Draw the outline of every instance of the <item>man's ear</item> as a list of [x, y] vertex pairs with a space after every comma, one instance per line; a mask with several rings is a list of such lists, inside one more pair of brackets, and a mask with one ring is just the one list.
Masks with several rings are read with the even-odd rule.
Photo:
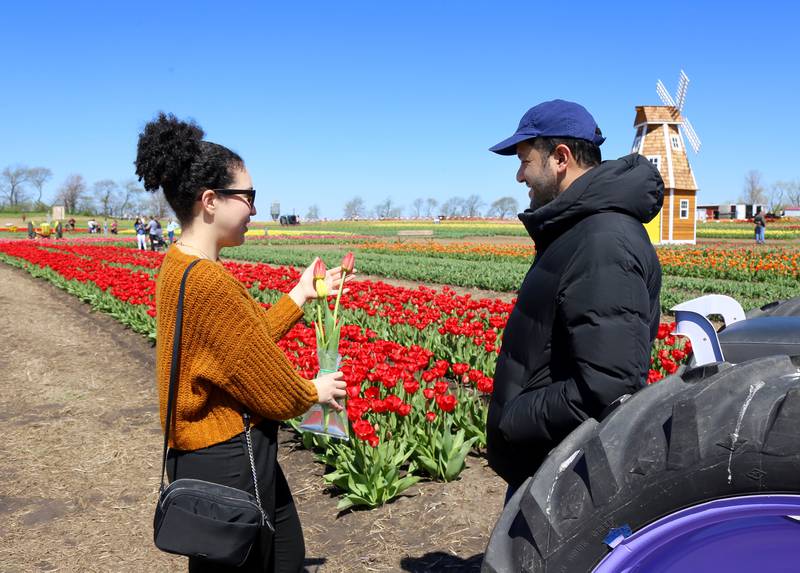
[[556, 166], [559, 173], [565, 172], [570, 162], [573, 158], [571, 151], [567, 145], [563, 144], [559, 144], [554, 150], [552, 154], [556, 161]]

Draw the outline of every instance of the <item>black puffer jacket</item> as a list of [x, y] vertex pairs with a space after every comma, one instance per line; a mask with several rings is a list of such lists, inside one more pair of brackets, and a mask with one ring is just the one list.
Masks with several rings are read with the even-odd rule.
[[643, 156], [636, 154], [603, 163], [585, 173], [551, 203], [519, 216], [537, 246], [537, 254], [519, 290], [518, 300], [508, 320], [496, 369], [487, 425], [488, 457], [491, 467], [511, 485], [517, 486], [535, 472], [550, 450], [587, 418], [598, 416], [614, 399], [642, 388], [648, 372], [651, 345], [657, 333], [660, 317], [661, 267], [643, 224], [656, 216], [663, 204], [664, 186], [658, 171]]

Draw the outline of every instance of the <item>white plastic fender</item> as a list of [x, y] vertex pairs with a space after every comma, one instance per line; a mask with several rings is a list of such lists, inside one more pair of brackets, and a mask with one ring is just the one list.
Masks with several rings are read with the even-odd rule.
[[676, 327], [672, 334], [680, 335], [688, 337], [692, 345], [696, 366], [724, 361], [724, 358], [716, 331], [707, 316], [716, 314], [722, 316], [726, 326], [745, 319], [745, 314], [741, 305], [733, 298], [723, 295], [707, 295], [679, 304], [672, 308], [676, 317]]

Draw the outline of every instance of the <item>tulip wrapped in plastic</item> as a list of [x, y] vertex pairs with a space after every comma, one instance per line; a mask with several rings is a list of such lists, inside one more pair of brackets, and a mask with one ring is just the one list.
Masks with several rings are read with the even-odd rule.
[[[319, 367], [319, 375], [338, 371], [341, 359], [338, 349], [341, 325], [339, 318], [340, 300], [346, 275], [353, 272], [354, 256], [349, 252], [344, 258], [341, 265], [342, 272], [341, 285], [337, 294], [334, 310], [330, 310], [328, 303], [328, 290], [325, 278], [327, 270], [322, 260], [318, 259], [314, 268], [314, 282], [317, 293], [315, 326]], [[345, 409], [339, 412], [335, 411], [327, 404], [315, 404], [305, 415], [299, 426], [301, 430], [349, 441], [349, 426]]]

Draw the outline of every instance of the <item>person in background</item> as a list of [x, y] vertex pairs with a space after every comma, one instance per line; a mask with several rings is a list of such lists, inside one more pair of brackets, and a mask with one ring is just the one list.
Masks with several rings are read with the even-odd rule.
[[161, 250], [162, 246], [166, 246], [163, 239], [163, 230], [159, 220], [156, 218], [156, 238], [155, 236], [156, 248], [157, 250]]
[[175, 232], [179, 227], [177, 223], [171, 217], [167, 226], [167, 231], [169, 243], [170, 245], [174, 243]]
[[110, 230], [111, 234], [116, 235], [118, 234], [118, 223], [116, 219], [113, 219], [111, 224], [110, 226]]
[[756, 244], [765, 244], [765, 237], [766, 219], [762, 211], [761, 207], [759, 207], [756, 214], [753, 219], [755, 226], [755, 240]]
[[136, 233], [137, 241], [137, 250], [146, 250], [146, 233], [145, 226], [141, 218], [138, 216], [134, 224], [134, 228]]
[[149, 237], [151, 251], [156, 251], [156, 247], [157, 235], [158, 224], [154, 216], [151, 214], [150, 219], [146, 225]]

